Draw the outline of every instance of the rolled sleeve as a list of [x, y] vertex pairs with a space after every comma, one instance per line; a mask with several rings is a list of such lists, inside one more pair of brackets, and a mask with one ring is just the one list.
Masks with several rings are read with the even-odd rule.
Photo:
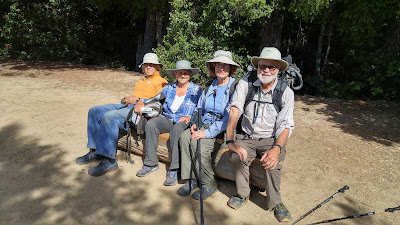
[[229, 105], [226, 110], [229, 113], [231, 107], [234, 106], [238, 109], [239, 113], [239, 117], [243, 114], [244, 108], [243, 110], [248, 90], [248, 79], [249, 78], [245, 77], [238, 82], [235, 92], [233, 94], [231, 103]]
[[289, 129], [289, 137], [290, 137], [294, 129], [294, 120], [293, 116], [294, 106], [294, 93], [290, 88], [286, 88], [284, 93], [282, 97], [282, 108], [278, 115], [276, 123], [276, 135], [274, 136], [279, 137], [280, 133], [281, 134], [284, 129]]

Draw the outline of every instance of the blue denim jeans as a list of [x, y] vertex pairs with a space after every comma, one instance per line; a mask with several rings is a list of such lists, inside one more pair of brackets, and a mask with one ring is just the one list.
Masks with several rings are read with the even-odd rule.
[[[127, 131], [128, 127], [124, 122], [127, 115], [131, 108], [133, 108], [133, 105], [126, 106], [123, 104], [109, 104], [105, 105], [95, 106], [89, 110], [88, 114], [88, 118], [87, 131], [88, 139], [87, 148], [95, 149], [97, 154], [110, 158], [115, 159], [116, 152], [116, 148], [120, 129]], [[135, 121], [136, 117], [136, 113], [133, 113], [132, 121]]]

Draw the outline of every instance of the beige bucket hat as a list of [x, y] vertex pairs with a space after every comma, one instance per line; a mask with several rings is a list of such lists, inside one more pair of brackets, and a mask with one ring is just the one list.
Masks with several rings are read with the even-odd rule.
[[197, 74], [200, 70], [199, 68], [192, 68], [190, 62], [186, 60], [181, 60], [176, 62], [176, 68], [174, 69], [167, 69], [165, 70], [168, 75], [174, 76], [176, 70], [187, 70], [191, 71], [191, 75], [193, 76]]
[[159, 62], [158, 56], [154, 53], [146, 53], [143, 58], [143, 62], [139, 65], [139, 68], [141, 68], [143, 64], [147, 63], [156, 64], [160, 65], [160, 67], [164, 66]]
[[278, 70], [282, 71], [286, 70], [288, 67], [289, 66], [287, 62], [281, 59], [281, 53], [277, 48], [273, 47], [264, 47], [259, 57], [255, 56], [251, 58], [251, 62], [253, 66], [257, 68], [258, 66], [258, 62], [262, 59], [266, 59], [278, 61], [280, 65], [280, 69]]
[[213, 58], [205, 63], [207, 68], [209, 72], [214, 73], [211, 69], [210, 66], [211, 63], [215, 63], [220, 62], [218, 63], [223, 63], [239, 67], [239, 66], [240, 65], [233, 61], [232, 57], [232, 53], [230, 51], [218, 50], [214, 53]]

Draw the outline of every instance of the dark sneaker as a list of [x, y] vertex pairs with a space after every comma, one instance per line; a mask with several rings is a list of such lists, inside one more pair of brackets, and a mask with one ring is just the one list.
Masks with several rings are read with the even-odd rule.
[[166, 179], [163, 184], [166, 186], [171, 186], [176, 185], [178, 181], [178, 177], [177, 170], [171, 170], [167, 172], [167, 173]]
[[[193, 180], [192, 178], [191, 183], [190, 182], [189, 180], [182, 186], [177, 190], [177, 194], [181, 196], [189, 196], [192, 191], [199, 186], [197, 186], [197, 182], [194, 178]], [[190, 185], [188, 184], [190, 183]]]
[[108, 172], [114, 171], [118, 169], [118, 165], [117, 160], [108, 158], [104, 159], [96, 166], [94, 167], [91, 167], [88, 171], [89, 174], [93, 176], [99, 176], [103, 175]]
[[[202, 199], [204, 200], [206, 199], [211, 195], [217, 191], [219, 190], [217, 188], [211, 189], [203, 187], [202, 190]], [[192, 194], [192, 198], [197, 199], [195, 200], [200, 200], [200, 189], [199, 189]]]
[[152, 172], [156, 171], [159, 167], [158, 165], [152, 167], [144, 165], [136, 174], [136, 176], [140, 177], [144, 177], [149, 175]]
[[246, 198], [241, 198], [237, 196], [232, 196], [234, 197], [231, 197], [227, 203], [228, 206], [234, 209], [238, 209], [244, 205], [249, 200], [249, 196], [245, 197]]
[[80, 165], [86, 164], [92, 162], [101, 160], [102, 157], [100, 155], [96, 154], [94, 150], [90, 150], [87, 154], [81, 157], [79, 157], [76, 159], [76, 163]]
[[279, 222], [289, 222], [291, 220], [291, 216], [290, 213], [286, 207], [286, 206], [283, 205], [283, 203], [281, 203], [279, 204], [273, 208], [274, 214], [276, 218]]

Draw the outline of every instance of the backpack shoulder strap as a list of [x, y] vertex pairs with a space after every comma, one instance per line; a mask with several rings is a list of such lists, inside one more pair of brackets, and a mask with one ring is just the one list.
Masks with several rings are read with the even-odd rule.
[[229, 96], [231, 96], [234, 91], [235, 90], [237, 85], [239, 81], [239, 79], [235, 79], [235, 80], [230, 87], [229, 92]]
[[273, 92], [272, 99], [273, 104], [275, 108], [278, 113], [281, 111], [282, 105], [282, 96], [285, 90], [288, 85], [287, 81], [286, 81], [282, 79], [278, 79], [278, 83]]
[[250, 75], [247, 75], [248, 79], [248, 90], [245, 101], [244, 108], [244, 110], [251, 101], [252, 101], [254, 96], [257, 92], [257, 86], [254, 86], [253, 83], [257, 80], [257, 76], [254, 74], [252, 74], [253, 71], [248, 74]]
[[205, 88], [204, 89], [205, 94], [204, 92], [205, 96], [206, 95], [208, 91], [214, 80], [212, 80], [207, 83]]

